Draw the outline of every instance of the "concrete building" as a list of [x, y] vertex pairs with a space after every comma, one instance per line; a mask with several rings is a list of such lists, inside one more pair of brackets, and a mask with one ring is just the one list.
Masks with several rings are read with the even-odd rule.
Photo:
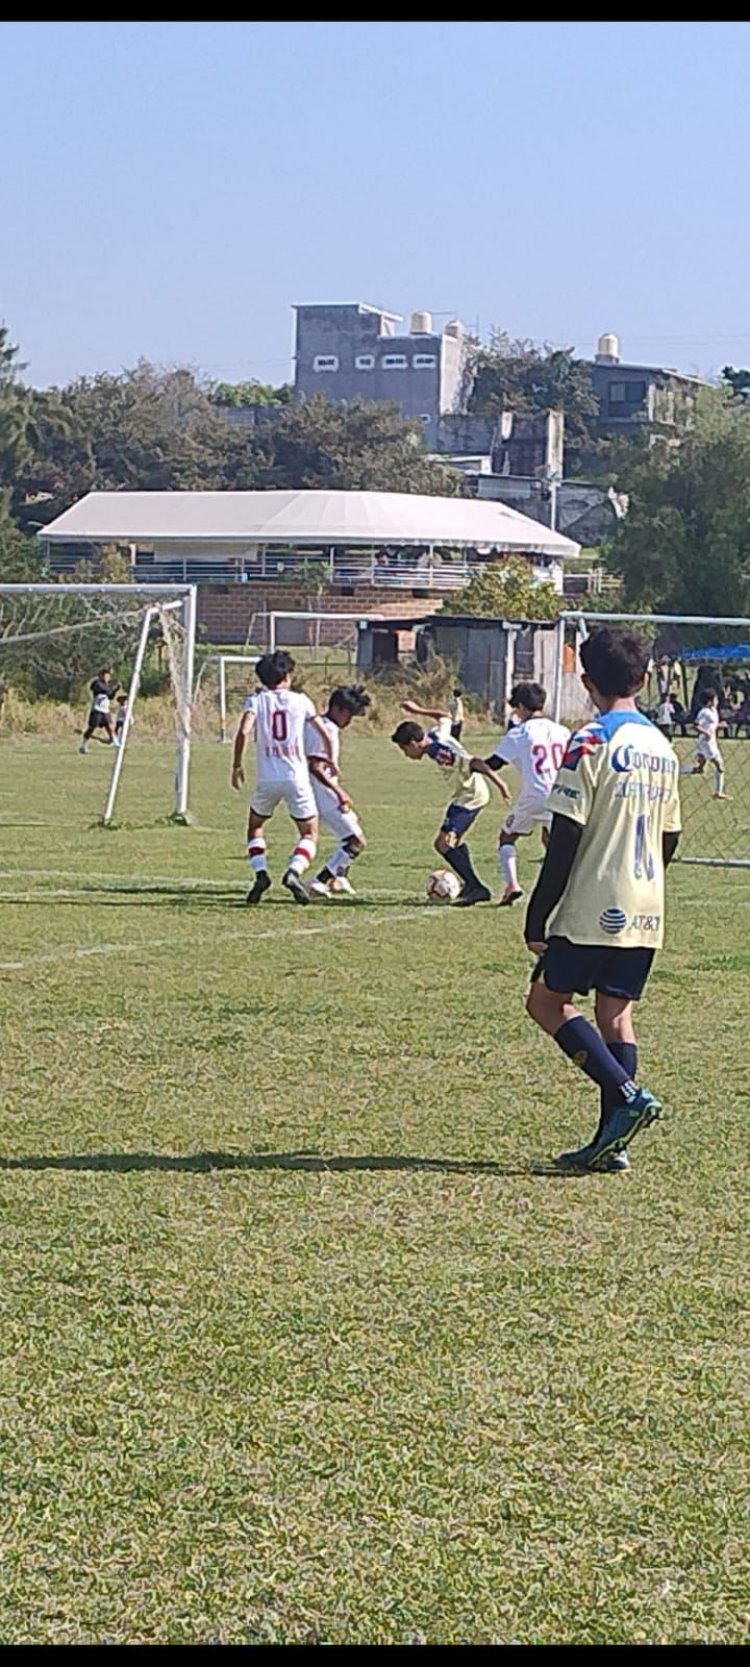
[[349, 402], [358, 397], [374, 401], [394, 401], [404, 417], [419, 419], [425, 427], [427, 442], [435, 434], [440, 416], [460, 409], [466, 356], [465, 333], [459, 320], [450, 321], [441, 332], [434, 330], [429, 312], [413, 312], [408, 332], [403, 330], [401, 316], [361, 303], [296, 307], [295, 393], [304, 399], [321, 392], [333, 403]]
[[596, 354], [590, 365], [591, 388], [598, 402], [598, 415], [590, 423], [595, 438], [620, 436], [636, 439], [646, 423], [668, 430], [687, 426], [699, 389], [707, 384], [700, 379], [667, 367], [658, 367], [621, 361], [618, 337], [610, 332], [599, 337]]

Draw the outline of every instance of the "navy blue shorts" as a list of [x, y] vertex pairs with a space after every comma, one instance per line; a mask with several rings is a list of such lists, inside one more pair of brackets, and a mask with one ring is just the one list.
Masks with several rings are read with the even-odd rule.
[[532, 983], [542, 977], [546, 987], [554, 993], [566, 994], [575, 992], [586, 996], [592, 989], [600, 993], [637, 1002], [641, 997], [653, 963], [654, 950], [644, 946], [629, 948], [576, 944], [565, 938], [553, 936], [549, 939], [545, 953], [538, 961], [532, 974]]
[[456, 803], [452, 803], [447, 807], [440, 831], [455, 835], [457, 840], [462, 839], [479, 813], [479, 809], [472, 809]]

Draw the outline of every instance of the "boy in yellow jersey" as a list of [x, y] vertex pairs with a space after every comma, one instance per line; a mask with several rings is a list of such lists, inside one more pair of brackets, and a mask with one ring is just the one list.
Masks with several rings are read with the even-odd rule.
[[510, 801], [510, 794], [504, 782], [486, 762], [471, 755], [451, 734], [451, 717], [448, 711], [423, 707], [412, 701], [404, 701], [403, 710], [436, 720], [436, 727], [426, 733], [420, 724], [410, 721], [400, 723], [391, 738], [407, 758], [417, 761], [427, 757], [450, 773], [450, 801], [433, 846], [462, 880], [463, 888], [455, 906], [469, 907], [477, 903], [491, 901], [491, 892], [481, 881], [473, 867], [464, 836], [490, 798], [487, 781], [491, 781], [505, 801]]
[[[635, 697], [644, 682], [649, 658], [645, 645], [629, 631], [599, 628], [582, 645], [583, 684], [601, 715], [571, 739], [548, 801], [553, 817], [545, 862], [528, 909], [525, 934], [529, 949], [538, 956], [527, 1004], [529, 1015], [600, 1088], [600, 1123], [592, 1142], [577, 1151], [563, 1153], [557, 1161], [563, 1169], [611, 1170], [628, 1168], [626, 1147], [636, 1134], [660, 1115], [660, 1102], [637, 1082], [637, 1049], [633, 1024], [633, 1005], [642, 995], [656, 951], [663, 943], [665, 870], [674, 855], [680, 832], [677, 758], [667, 738], [636, 708]], [[594, 990], [597, 1030], [576, 1008], [572, 995]]]

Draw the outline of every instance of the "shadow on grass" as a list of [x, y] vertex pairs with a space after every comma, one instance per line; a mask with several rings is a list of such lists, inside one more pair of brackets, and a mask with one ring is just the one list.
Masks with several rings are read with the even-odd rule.
[[274, 1170], [313, 1173], [384, 1172], [427, 1172], [508, 1177], [543, 1177], [566, 1180], [582, 1177], [559, 1171], [552, 1163], [503, 1164], [488, 1160], [459, 1160], [403, 1155], [380, 1155], [370, 1154], [326, 1157], [316, 1152], [302, 1150], [283, 1153], [235, 1153], [220, 1151], [201, 1151], [184, 1155], [141, 1152], [95, 1152], [88, 1154], [52, 1155], [34, 1154], [23, 1157], [0, 1156], [0, 1171], [36, 1172], [40, 1171], [137, 1173], [144, 1172], [207, 1173], [220, 1170], [261, 1172]]
[[[228, 886], [226, 890], [190, 890], [176, 886], [145, 885], [141, 886], [109, 885], [85, 885], [73, 895], [61, 896], [40, 891], [35, 895], [24, 894], [17, 899], [6, 896], [1, 900], [12, 906], [56, 908], [76, 907], [127, 908], [139, 903], [148, 908], [162, 908], [190, 913], [238, 908], [257, 917], [258, 909], [246, 909], [245, 893]], [[310, 918], [337, 914], [365, 909], [379, 912], [396, 909], [429, 907], [428, 901], [408, 896], [374, 899], [365, 895], [355, 898], [342, 898], [328, 904], [310, 905]], [[293, 899], [282, 889], [276, 895], [264, 897], [262, 908], [264, 916], [269, 908], [293, 905]]]

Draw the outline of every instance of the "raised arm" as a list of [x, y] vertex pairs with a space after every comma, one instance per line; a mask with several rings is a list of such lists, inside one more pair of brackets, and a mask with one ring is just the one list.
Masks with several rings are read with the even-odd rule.
[[232, 788], [239, 789], [245, 778], [242, 763], [246, 742], [254, 727], [255, 715], [251, 710], [244, 710], [234, 738], [231, 778]]
[[407, 698], [401, 704], [401, 709], [415, 716], [423, 716], [437, 721], [450, 719], [451, 715], [446, 708], [429, 708]]

